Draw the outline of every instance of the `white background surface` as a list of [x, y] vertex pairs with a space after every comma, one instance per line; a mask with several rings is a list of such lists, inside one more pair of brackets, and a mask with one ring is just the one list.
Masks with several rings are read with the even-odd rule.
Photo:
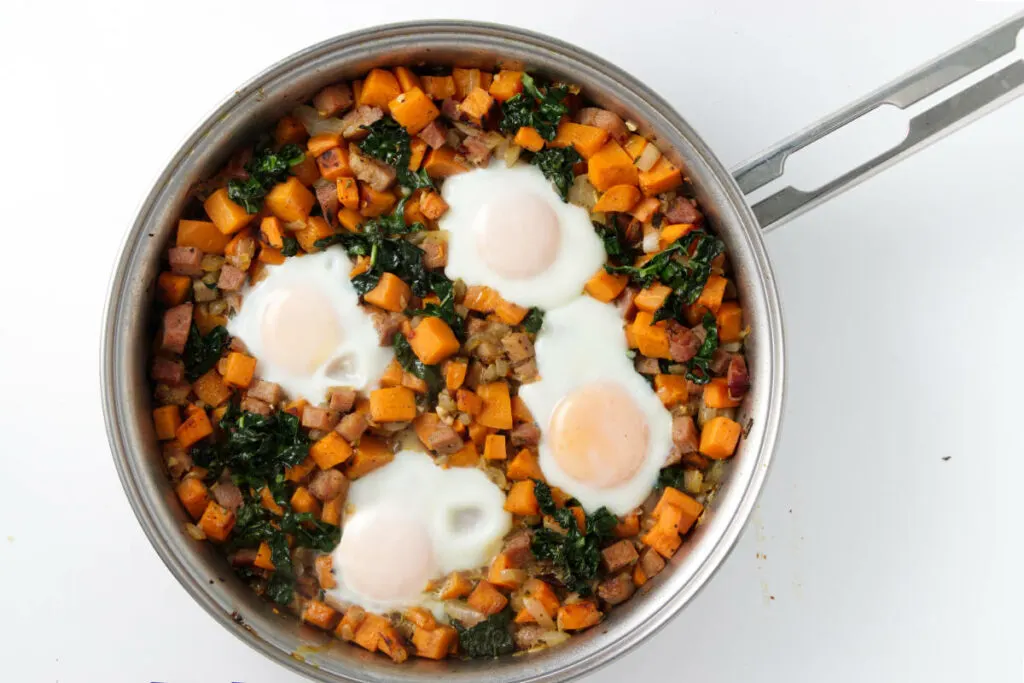
[[[337, 33], [401, 18], [452, 17], [509, 21], [572, 41], [617, 63], [666, 95], [730, 166], [1021, 8], [1021, 4], [925, 1], [843, 2], [580, 3], [522, 0], [503, 3], [433, 2], [51, 2], [6, 0], [1, 4], [0, 221], [4, 247], [0, 281], [5, 300], [0, 326], [0, 581], [0, 678], [7, 681], [265, 683], [302, 680], [259, 657], [206, 616], [164, 569], [135, 522], [111, 463], [100, 416], [97, 361], [101, 308], [117, 247], [150, 183], [191, 128], [238, 84], [280, 57]], [[767, 237], [788, 322], [789, 400], [774, 468], [750, 526], [716, 577], [683, 614], [644, 646], [589, 679], [606, 683], [658, 673], [658, 680], [818, 682], [1021, 681], [1024, 640], [1021, 533], [1024, 451], [1019, 440], [1022, 370], [1024, 120], [1024, 98]]]

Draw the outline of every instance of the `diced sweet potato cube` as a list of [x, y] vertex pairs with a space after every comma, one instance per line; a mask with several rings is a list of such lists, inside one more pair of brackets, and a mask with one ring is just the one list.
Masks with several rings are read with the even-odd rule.
[[481, 580], [466, 600], [470, 607], [486, 615], [496, 614], [502, 610], [508, 602], [508, 598], [499, 591], [494, 585], [487, 581]]
[[295, 177], [290, 177], [284, 181], [274, 186], [267, 195], [265, 199], [265, 205], [274, 215], [286, 223], [306, 220], [315, 202], [315, 196]]
[[208, 539], [217, 542], [222, 542], [226, 541], [235, 523], [235, 513], [210, 500], [199, 521], [198, 525]]
[[353, 452], [351, 447], [341, 435], [332, 431], [323, 438], [313, 444], [309, 451], [310, 456], [316, 463], [319, 468], [325, 470], [332, 468], [346, 461], [351, 457]]
[[455, 354], [460, 349], [460, 344], [454, 333], [443, 319], [433, 316], [428, 316], [423, 319], [415, 329], [413, 335], [409, 340], [410, 346], [421, 362], [430, 365], [437, 364]]
[[210, 195], [204, 203], [204, 209], [211, 220], [224, 235], [231, 235], [236, 233], [247, 225], [253, 217], [241, 206], [237, 204], [228, 197], [228, 192], [226, 188], [220, 188]]
[[410, 135], [415, 135], [441, 114], [430, 98], [426, 96], [420, 88], [415, 87], [395, 97], [387, 104], [394, 119], [408, 131]]
[[631, 185], [637, 185], [639, 181], [638, 173], [633, 161], [616, 141], [609, 141], [588, 159], [588, 177], [594, 187], [603, 192], [616, 185], [626, 184]]

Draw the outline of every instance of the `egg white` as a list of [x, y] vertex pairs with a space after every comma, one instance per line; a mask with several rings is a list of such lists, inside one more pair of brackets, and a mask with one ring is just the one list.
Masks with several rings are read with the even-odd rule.
[[[240, 338], [257, 361], [257, 373], [263, 380], [278, 383], [291, 398], [303, 397], [314, 403], [321, 401], [331, 386], [349, 386], [365, 391], [374, 388], [393, 358], [391, 347], [382, 347], [371, 318], [359, 305], [359, 297], [352, 285], [349, 276], [352, 265], [342, 247], [335, 246], [318, 253], [286, 259], [283, 264], [267, 267], [267, 276], [255, 285], [244, 288], [241, 309], [228, 323], [227, 328], [231, 335]], [[295, 287], [313, 288], [329, 301], [329, 310], [322, 311], [322, 316], [333, 316], [342, 331], [340, 342], [325, 361], [309, 375], [297, 374], [274, 363], [263, 352], [267, 342], [263, 336], [262, 323], [269, 301], [279, 293]]]
[[[442, 468], [436, 465], [429, 454], [413, 451], [400, 451], [390, 463], [352, 482], [347, 495], [342, 529], [359, 519], [362, 512], [388, 506], [410, 515], [424, 525], [430, 538], [438, 578], [458, 570], [471, 570], [486, 566], [501, 549], [504, 537], [511, 528], [512, 515], [504, 510], [505, 495], [481, 470], [469, 468]], [[378, 613], [422, 605], [438, 614], [443, 611], [438, 599], [424, 593], [413, 601], [383, 602], [369, 598], [348, 585], [342, 572], [337, 569], [343, 562], [336, 556], [334, 563], [337, 587], [327, 593], [344, 604], [356, 604]]]
[[[449, 253], [445, 273], [451, 280], [461, 279], [469, 285], [482, 285], [497, 290], [504, 299], [525, 307], [539, 307], [546, 310], [562, 305], [581, 295], [584, 285], [605, 262], [604, 245], [593, 229], [589, 214], [585, 209], [562, 201], [549, 181], [538, 168], [528, 164], [505, 167], [503, 163], [493, 162], [489, 167], [449, 177], [442, 187], [442, 194], [450, 208], [440, 220], [440, 228], [449, 232]], [[476, 219], [483, 206], [502, 194], [511, 192], [529, 193], [543, 200], [557, 216], [560, 232], [560, 242], [554, 261], [542, 273], [523, 279], [507, 278], [493, 271], [479, 255], [476, 243]]]
[[[649, 384], [636, 371], [628, 356], [621, 315], [615, 307], [584, 296], [560, 308], [548, 311], [535, 343], [536, 357], [541, 380], [521, 386], [518, 393], [540, 426], [539, 464], [549, 484], [556, 486], [577, 499], [589, 514], [604, 506], [617, 515], [624, 515], [641, 504], [655, 486], [659, 472], [671, 449], [672, 417]], [[552, 453], [545, 435], [553, 413], [560, 399], [591, 383], [614, 382], [624, 387], [644, 416], [648, 427], [648, 443], [643, 464], [628, 481], [616, 487], [599, 488], [573, 478], [561, 468]]]

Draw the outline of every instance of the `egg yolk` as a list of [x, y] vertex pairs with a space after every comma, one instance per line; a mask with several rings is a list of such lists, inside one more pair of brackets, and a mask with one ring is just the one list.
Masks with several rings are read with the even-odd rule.
[[625, 388], [616, 383], [591, 383], [561, 398], [552, 413], [547, 437], [554, 458], [564, 471], [576, 480], [598, 488], [610, 488], [625, 483], [640, 469], [646, 456], [648, 441], [648, 427], [644, 415]]
[[545, 271], [554, 261], [557, 255], [561, 239], [557, 216], [551, 207], [544, 199], [531, 192], [507, 192], [484, 203], [477, 214], [474, 224], [478, 254], [491, 270], [500, 276], [512, 279], [525, 279]]
[[339, 545], [334, 554], [334, 561], [344, 582], [354, 591], [367, 598], [384, 602], [405, 602], [415, 600], [425, 589], [429, 581], [438, 572], [428, 531], [422, 523], [410, 515], [386, 506], [381, 506], [356, 513], [347, 522]]
[[315, 288], [291, 286], [279, 289], [268, 296], [261, 324], [262, 354], [267, 362], [281, 367], [294, 374], [309, 375], [324, 363], [339, 345], [343, 335], [343, 331], [329, 298]]

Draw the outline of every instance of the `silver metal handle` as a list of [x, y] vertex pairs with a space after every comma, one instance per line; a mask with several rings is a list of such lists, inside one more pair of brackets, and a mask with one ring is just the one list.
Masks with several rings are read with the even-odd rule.
[[[778, 144], [734, 171], [734, 175], [742, 191], [748, 194], [783, 176], [786, 159], [793, 153], [819, 140], [883, 104], [889, 104], [904, 109], [945, 88], [1014, 51], [1018, 35], [1024, 26], [1023, 12], [929, 63], [922, 66]], [[752, 208], [764, 230], [768, 231], [840, 193], [1024, 93], [1024, 61], [1017, 60], [910, 119], [907, 135], [901, 143], [816, 189], [805, 191], [788, 186], [754, 204]]]

